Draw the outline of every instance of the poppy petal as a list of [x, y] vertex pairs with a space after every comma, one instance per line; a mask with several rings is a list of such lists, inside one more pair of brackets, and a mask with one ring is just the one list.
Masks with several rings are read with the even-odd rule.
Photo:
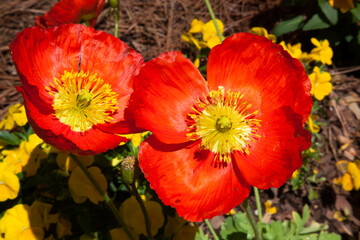
[[221, 45], [214, 47], [210, 53], [208, 64], [208, 82], [210, 90], [217, 89], [219, 85], [234, 91], [240, 91], [244, 96], [244, 100], [248, 101], [256, 106], [261, 98], [260, 112], [265, 114], [283, 106], [290, 106], [297, 113], [303, 116], [302, 122], [303, 126], [311, 110], [312, 100], [310, 92], [311, 88], [310, 82], [302, 64], [298, 60], [291, 57], [282, 47], [263, 37], [247, 33], [238, 33], [226, 38]]
[[27, 94], [23, 91], [21, 87], [16, 88], [22, 93], [29, 122], [37, 135], [42, 137], [44, 141], [62, 150], [84, 155], [92, 155], [107, 151], [108, 149], [112, 149], [118, 146], [120, 142], [127, 142], [129, 139], [109, 133], [104, 132], [95, 127], [85, 132], [75, 132], [70, 129], [70, 127], [60, 122], [56, 117], [51, 114], [43, 114], [30, 100]]
[[152, 131], [155, 136], [164, 143], [182, 143], [188, 141], [186, 135], [187, 129], [186, 118], [192, 107], [203, 94], [208, 95], [208, 90], [204, 79], [201, 74], [195, 66], [179, 52], [166, 52], [146, 63], [134, 81], [134, 93], [130, 101], [130, 107], [133, 111], [138, 127]]
[[96, 23], [96, 19], [101, 12], [105, 4], [105, 0], [61, 0], [54, 5], [47, 13], [42, 16], [38, 16], [36, 19], [35, 24], [41, 27], [46, 28], [56, 26], [63, 24], [76, 23], [80, 23], [81, 20], [89, 21], [90, 26], [94, 27]]
[[152, 135], [141, 144], [139, 155], [139, 160], [140, 166], [151, 186], [157, 193], [164, 204], [175, 207], [179, 215], [190, 221], [198, 221], [227, 213], [233, 208], [242, 202], [249, 195], [250, 187], [243, 179], [239, 172], [235, 173], [231, 163], [227, 165], [217, 165], [214, 161], [214, 155], [207, 151], [199, 149], [199, 142], [180, 144], [164, 144], [160, 142]]
[[302, 116], [293, 112], [289, 106], [277, 109], [270, 115], [260, 117], [261, 123], [258, 133], [261, 137], [255, 142], [251, 144], [248, 155], [238, 152], [234, 153], [235, 158], [240, 171], [248, 183], [253, 186], [263, 189], [274, 187], [279, 187], [289, 179], [294, 171], [302, 166], [302, 151], [310, 147], [311, 141], [311, 134], [301, 127]]

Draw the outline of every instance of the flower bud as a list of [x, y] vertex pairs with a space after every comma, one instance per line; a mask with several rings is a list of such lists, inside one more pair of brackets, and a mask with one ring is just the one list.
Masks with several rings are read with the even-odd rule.
[[137, 161], [135, 157], [133, 156], [128, 156], [122, 161], [121, 166], [121, 170], [123, 182], [127, 184], [132, 184], [136, 178], [137, 176], [138, 170]]
[[109, 3], [112, 8], [118, 8], [118, 0], [109, 0]]

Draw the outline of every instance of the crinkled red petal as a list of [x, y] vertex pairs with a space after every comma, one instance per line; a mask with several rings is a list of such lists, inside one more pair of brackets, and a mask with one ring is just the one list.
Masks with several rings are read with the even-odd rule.
[[160, 142], [152, 135], [141, 144], [139, 155], [139, 160], [140, 166], [151, 186], [157, 193], [164, 204], [169, 205], [175, 208], [180, 216], [189, 221], [202, 221], [209, 218], [226, 213], [239, 204], [249, 195], [250, 187], [244, 180], [238, 170], [235, 171], [232, 162], [226, 165], [222, 164], [215, 164], [214, 159], [214, 155], [208, 151], [199, 149], [199, 142], [178, 144], [164, 144]]
[[207, 68], [209, 89], [217, 89], [219, 85], [234, 91], [239, 91], [244, 94], [244, 100], [259, 108], [261, 114], [269, 114], [274, 110], [284, 106], [290, 106], [294, 111], [302, 116], [302, 124], [304, 124], [312, 108], [312, 100], [310, 92], [311, 88], [311, 84], [305, 71], [303, 66], [299, 60], [293, 58], [279, 45], [272, 43], [272, 41], [262, 37], [248, 33], [239, 33], [227, 38], [222, 43], [213, 48], [210, 53]]
[[91, 155], [100, 153], [116, 147], [122, 142], [128, 142], [127, 138], [104, 132], [95, 127], [85, 132], [75, 132], [70, 129], [70, 127], [62, 123], [52, 114], [43, 114], [38, 107], [33, 104], [28, 97], [28, 95], [21, 86], [16, 89], [21, 92], [24, 98], [24, 101], [27, 117], [36, 134], [42, 138], [46, 142], [62, 150], [82, 155]]
[[188, 128], [186, 122], [188, 113], [192, 111], [191, 107], [197, 102], [198, 98], [202, 98], [203, 94], [208, 95], [208, 91], [206, 83], [203, 77], [195, 66], [179, 52], [166, 52], [146, 63], [134, 81], [134, 92], [130, 102], [130, 108], [134, 113], [136, 121], [138, 127], [152, 131], [155, 136], [161, 141], [165, 143], [182, 143], [187, 141], [186, 133]]
[[61, 0], [52, 7], [49, 12], [43, 15], [36, 18], [35, 24], [41, 27], [46, 28], [56, 26], [63, 24], [75, 23], [79, 23], [84, 15], [94, 14], [93, 18], [89, 21], [91, 26], [94, 27], [98, 16], [101, 12], [104, 6], [105, 0]]
[[311, 134], [302, 128], [302, 116], [296, 113], [288, 106], [285, 106], [275, 110], [271, 114], [263, 115], [259, 118], [261, 121], [261, 126], [257, 132], [261, 137], [254, 142], [251, 142], [248, 155], [240, 152], [235, 152], [234, 156], [241, 173], [249, 184], [262, 189], [266, 189], [272, 187], [278, 187], [285, 183], [296, 169], [300, 168], [302, 164], [302, 151], [310, 147], [311, 143]]

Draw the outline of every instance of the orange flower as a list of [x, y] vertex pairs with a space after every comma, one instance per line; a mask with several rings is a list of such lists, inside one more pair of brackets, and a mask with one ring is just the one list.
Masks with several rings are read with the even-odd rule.
[[69, 151], [83, 155], [99, 153], [117, 147], [119, 143], [128, 139], [114, 134], [126, 134], [138, 131], [127, 109], [128, 100], [133, 91], [132, 86], [133, 77], [143, 62], [141, 55], [137, 53], [120, 40], [106, 33], [89, 28], [79, 24], [68, 24], [46, 30], [36, 27], [28, 28], [19, 34], [10, 46], [15, 64], [23, 86], [17, 88], [23, 95], [28, 118], [36, 134], [46, 142], [62, 150]]
[[35, 25], [45, 28], [56, 26], [63, 24], [74, 23], [84, 23], [88, 26], [94, 27], [98, 16], [101, 12], [104, 6], [105, 0], [61, 0], [53, 6], [49, 12], [42, 16], [39, 16], [36, 18]]

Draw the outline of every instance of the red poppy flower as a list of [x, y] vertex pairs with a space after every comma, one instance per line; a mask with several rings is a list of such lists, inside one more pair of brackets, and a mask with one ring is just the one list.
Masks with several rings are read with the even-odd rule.
[[302, 128], [311, 110], [312, 104], [310, 93], [311, 85], [302, 65], [298, 60], [294, 59], [278, 45], [265, 38], [247, 33], [239, 33], [228, 38], [220, 45], [213, 48], [210, 53], [207, 68], [207, 84], [195, 66], [178, 52], [167, 52], [148, 62], [140, 71], [134, 82], [134, 93], [130, 101], [130, 109], [134, 110], [137, 126], [154, 132], [140, 147], [139, 160], [140, 166], [151, 186], [157, 193], [164, 203], [176, 208], [179, 215], [190, 221], [199, 221], [226, 213], [243, 201], [249, 194], [251, 185], [262, 189], [281, 186], [302, 164], [301, 152], [310, 146], [310, 133]]
[[43, 28], [49, 28], [47, 27], [57, 26], [62, 24], [77, 23], [85, 22], [89, 26], [94, 27], [98, 16], [101, 12], [104, 6], [105, 0], [61, 0], [54, 5], [50, 10], [50, 11], [42, 16], [38, 16], [36, 19], [35, 24]]
[[22, 87], [16, 88], [22, 93], [29, 122], [40, 137], [57, 148], [82, 154], [90, 154], [99, 153], [115, 147], [122, 141], [128, 140], [112, 133], [124, 134], [136, 132], [137, 128], [127, 108], [129, 97], [133, 91], [132, 87], [133, 77], [137, 73], [143, 62], [142, 56], [131, 49], [124, 43], [118, 39], [104, 32], [98, 31], [79, 24], [70, 24], [44, 30], [38, 27], [27, 28], [19, 34], [10, 46], [16, 68], [21, 80]]

